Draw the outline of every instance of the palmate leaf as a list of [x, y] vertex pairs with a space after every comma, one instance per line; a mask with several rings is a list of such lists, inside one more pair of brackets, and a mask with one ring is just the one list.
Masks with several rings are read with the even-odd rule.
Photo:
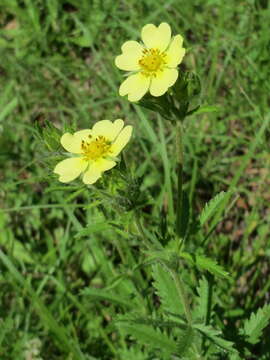
[[167, 311], [179, 315], [183, 315], [183, 308], [179, 298], [175, 284], [171, 276], [161, 265], [158, 264], [153, 266], [152, 275], [154, 279], [153, 287], [154, 286], [157, 294], [161, 300], [162, 308]]
[[252, 313], [249, 319], [247, 319], [244, 323], [244, 333], [247, 338], [247, 341], [252, 344], [256, 344], [259, 340], [262, 334], [263, 329], [270, 323], [270, 304], [266, 304], [264, 307], [258, 309], [256, 313]]
[[233, 348], [234, 343], [230, 341], [226, 340], [221, 337], [222, 334], [221, 331], [215, 329], [210, 326], [208, 326], [201, 324], [194, 324], [194, 328], [196, 328], [201, 334], [205, 336], [218, 347], [229, 352], [236, 353], [237, 353], [237, 350]]
[[221, 204], [227, 193], [223, 191], [218, 194], [206, 204], [204, 208], [201, 213], [199, 218], [201, 226], [205, 224], [215, 213], [218, 209], [220, 204]]

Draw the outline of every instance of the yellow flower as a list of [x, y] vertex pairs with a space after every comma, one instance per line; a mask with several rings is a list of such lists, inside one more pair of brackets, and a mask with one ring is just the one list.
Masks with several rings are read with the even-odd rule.
[[139, 101], [146, 93], [149, 89], [151, 95], [156, 96], [161, 96], [176, 82], [178, 75], [177, 67], [181, 62], [185, 54], [185, 49], [182, 47], [183, 39], [181, 35], [177, 35], [171, 38], [171, 27], [166, 23], [162, 23], [157, 27], [152, 24], [147, 24], [142, 28], [141, 35], [144, 45], [141, 44], [136, 41], [128, 41], [123, 44], [122, 48], [122, 54], [116, 57], [115, 62], [116, 66], [122, 70], [130, 71], [134, 72], [121, 85], [119, 91], [121, 96], [128, 95], [129, 101]]
[[74, 134], [66, 133], [62, 136], [60, 141], [62, 145], [68, 152], [72, 153], [73, 156], [58, 163], [54, 168], [54, 172], [60, 176], [58, 181], [65, 183], [73, 180], [83, 173], [82, 181], [86, 184], [93, 184], [100, 178], [103, 172], [113, 168], [116, 164], [116, 158], [129, 141], [132, 133], [132, 126], [124, 126], [123, 120], [118, 119], [113, 122], [106, 120], [99, 121], [94, 125], [92, 129], [87, 129], [75, 132]]

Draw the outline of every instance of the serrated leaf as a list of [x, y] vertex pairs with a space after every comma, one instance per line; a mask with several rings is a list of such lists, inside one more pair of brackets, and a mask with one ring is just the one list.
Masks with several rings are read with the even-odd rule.
[[270, 304], [267, 304], [263, 307], [258, 309], [256, 313], [252, 313], [249, 319], [244, 322], [244, 333], [247, 337], [247, 341], [252, 344], [256, 344], [259, 340], [262, 334], [263, 329], [269, 324], [270, 320]]
[[122, 349], [120, 347], [118, 354], [119, 352], [120, 358], [122, 360], [147, 360], [148, 358], [147, 354], [143, 353], [140, 349], [138, 349], [134, 346], [130, 348]]
[[182, 357], [186, 355], [186, 354], [193, 342], [195, 333], [194, 334], [194, 330], [190, 327], [187, 328], [187, 329], [180, 334], [180, 338], [178, 342], [177, 343], [177, 354]]
[[147, 345], [154, 349], [159, 349], [166, 352], [171, 353], [176, 352], [177, 348], [176, 343], [165, 334], [151, 326], [136, 324], [132, 324], [125, 322], [119, 322], [118, 325], [125, 333], [134, 337], [137, 341], [143, 345]]
[[217, 264], [216, 260], [200, 255], [196, 255], [195, 258], [195, 263], [200, 269], [209, 271], [211, 273], [219, 277], [228, 278], [229, 274], [229, 273], [224, 270], [223, 267]]
[[197, 317], [205, 322], [207, 318], [208, 309], [209, 295], [209, 285], [207, 279], [204, 277], [202, 277], [199, 281], [199, 285], [197, 288], [198, 295], [197, 300], [198, 306], [197, 304], [196, 313], [196, 317]]
[[206, 204], [204, 208], [201, 213], [199, 218], [201, 226], [205, 224], [216, 212], [218, 209], [220, 204], [221, 204], [227, 193], [223, 191], [222, 192], [218, 194]]
[[175, 284], [170, 274], [160, 265], [154, 265], [152, 275], [154, 279], [153, 285], [155, 288], [157, 294], [160, 298], [163, 309], [169, 312], [179, 315], [183, 315], [183, 308], [179, 298]]
[[194, 328], [196, 328], [199, 332], [205, 336], [216, 345], [224, 350], [231, 352], [237, 352], [237, 350], [233, 348], [234, 343], [230, 341], [226, 340], [221, 337], [222, 334], [221, 331], [215, 329], [209, 326], [208, 326], [201, 324], [194, 324]]
[[227, 278], [229, 277], [229, 273], [224, 270], [223, 267], [217, 264], [216, 260], [207, 257], [202, 255], [198, 255], [192, 256], [189, 253], [185, 252], [181, 252], [179, 255], [186, 260], [191, 264], [197, 267], [201, 270], [206, 270], [213, 274], [214, 275], [219, 276], [217, 277]]

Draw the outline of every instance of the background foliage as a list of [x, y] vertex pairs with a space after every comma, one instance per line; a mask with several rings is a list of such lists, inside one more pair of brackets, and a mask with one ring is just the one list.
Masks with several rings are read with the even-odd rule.
[[[126, 152], [133, 175], [142, 179], [140, 189], [145, 195], [142, 211], [147, 232], [162, 232], [162, 219], [171, 220], [173, 210], [168, 205], [173, 197], [176, 181], [174, 173], [175, 160], [171, 127], [149, 112], [133, 105], [118, 96], [118, 87], [123, 76], [114, 65], [114, 59], [124, 41], [138, 38], [141, 27], [148, 23], [168, 22], [176, 33], [181, 33], [189, 50], [184, 61], [184, 68], [194, 71], [200, 76], [202, 83], [202, 105], [217, 105], [218, 111], [188, 117], [185, 123], [185, 190], [193, 206], [192, 215], [194, 219], [207, 201], [221, 191], [231, 191], [225, 209], [208, 219], [207, 214], [201, 215], [205, 231], [189, 237], [188, 251], [199, 250], [215, 260], [229, 273], [229, 277], [206, 273], [206, 277], [194, 273], [189, 285], [192, 292], [202, 299], [209, 284], [214, 287], [215, 322], [219, 323], [228, 342], [242, 329], [250, 339], [250, 359], [270, 359], [269, 330], [264, 330], [263, 341], [257, 341], [269, 312], [269, 307], [256, 311], [269, 301], [269, 228], [270, 214], [269, 100], [270, 6], [267, 0], [220, 1], [216, 0], [170, 1], [56, 0], [1, 0], [0, 5], [0, 105], [0, 175], [1, 179], [0, 192], [0, 270], [0, 359], [143, 359], [166, 358], [166, 348], [174, 346], [170, 339], [160, 335], [155, 327], [150, 331], [146, 324], [127, 325], [120, 317], [134, 309], [145, 316], [170, 310], [176, 305], [171, 298], [167, 299], [166, 276], [160, 284], [159, 266], [145, 267], [140, 271], [131, 271], [143, 260], [140, 241], [130, 213], [124, 203], [120, 215], [110, 210], [110, 200], [102, 201], [78, 182], [63, 187], [51, 173], [55, 160], [50, 151], [58, 142], [48, 138], [49, 149], [40, 145], [37, 128], [43, 128], [46, 122], [52, 123], [63, 132], [67, 126], [85, 128], [99, 120], [122, 118], [135, 127], [133, 140]], [[164, 353], [157, 354], [150, 340], [159, 337]], [[228, 352], [217, 356], [213, 350], [212, 359], [234, 359]], [[204, 303], [199, 300], [198, 317], [205, 316]], [[128, 327], [133, 327], [133, 337], [127, 337]], [[178, 343], [182, 353], [189, 344]], [[163, 244], [172, 244], [168, 237], [162, 239]], [[210, 231], [212, 236], [204, 237]]]

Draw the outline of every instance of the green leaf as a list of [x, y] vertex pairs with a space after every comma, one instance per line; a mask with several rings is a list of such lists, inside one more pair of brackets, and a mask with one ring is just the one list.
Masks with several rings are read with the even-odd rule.
[[81, 47], [91, 47], [91, 46], [93, 42], [92, 37], [89, 37], [88, 34], [84, 34], [84, 35], [74, 38], [70, 38], [71, 41], [76, 44], [80, 46]]
[[196, 260], [196, 264], [200, 269], [209, 271], [211, 273], [219, 277], [227, 278], [229, 277], [229, 273], [224, 270], [223, 267], [217, 264], [216, 260], [204, 256], [198, 255], [195, 256]]
[[131, 299], [124, 299], [123, 296], [115, 295], [114, 295], [110, 293], [106, 290], [100, 289], [86, 288], [80, 293], [84, 295], [84, 296], [88, 296], [94, 300], [100, 301], [104, 301], [104, 300], [114, 304], [119, 305], [126, 307], [131, 307], [135, 305], [129, 300]]
[[215, 214], [223, 200], [225, 198], [226, 192], [222, 191], [222, 192], [218, 194], [206, 204], [204, 208], [201, 213], [199, 218], [201, 226], [203, 225]]
[[260, 340], [258, 339], [262, 336], [262, 332], [265, 327], [269, 324], [270, 318], [270, 304], [267, 304], [263, 307], [258, 309], [256, 313], [252, 313], [249, 319], [245, 320], [244, 325], [244, 333], [247, 338], [247, 341], [252, 344], [255, 344]]
[[97, 222], [87, 226], [87, 227], [79, 231], [75, 236], [75, 238], [80, 238], [86, 236], [88, 236], [94, 233], [99, 233], [103, 232], [111, 227], [109, 223], [107, 222]]
[[148, 358], [147, 354], [143, 353], [141, 350], [137, 349], [138, 346], [134, 345], [133, 346], [125, 349], [119, 348], [118, 352], [121, 360], [147, 360]]
[[177, 343], [177, 354], [182, 357], [186, 355], [186, 354], [193, 342], [195, 334], [193, 329], [190, 327], [187, 328], [187, 329], [180, 334], [180, 339]]
[[219, 276], [217, 277], [227, 278], [229, 277], [229, 273], [224, 270], [223, 267], [217, 264], [216, 260], [207, 257], [203, 255], [196, 255], [192, 256], [192, 255], [186, 252], [181, 252], [179, 255], [190, 263], [194, 266], [201, 270], [206, 270], [213, 274], [214, 275]]
[[[201, 114], [215, 112], [219, 112], [220, 108], [220, 107], [212, 105], [213, 106], [209, 105], [211, 106], [202, 106], [198, 108], [194, 109], [196, 111], [191, 110], [192, 112], [192, 114], [197, 114], [195, 115]], [[191, 115], [191, 113], [188, 113], [188, 115]]]
[[15, 96], [9, 103], [2, 107], [1, 111], [0, 112], [0, 123], [3, 120], [17, 107], [18, 103], [18, 100]]
[[224, 339], [219, 336], [222, 335], [221, 330], [217, 330], [209, 326], [208, 326], [201, 324], [194, 324], [194, 328], [198, 330], [201, 334], [205, 336], [212, 342], [220, 348], [227, 351], [232, 352], [237, 352], [237, 350], [233, 348], [234, 343], [230, 341]]
[[0, 232], [0, 246], [7, 250], [10, 255], [12, 254], [13, 257], [17, 260], [21, 262], [28, 263], [33, 263], [33, 257], [25, 245], [15, 238], [14, 234], [13, 233], [9, 227], [7, 226], [8, 222], [8, 217], [4, 213], [0, 213], [0, 228], [5, 230]]
[[196, 310], [196, 317], [197, 317], [205, 322], [207, 318], [208, 309], [209, 297], [209, 285], [207, 279], [204, 277], [202, 277], [199, 281], [199, 285], [197, 288], [198, 295], [197, 300], [198, 304]]
[[[155, 319], [149, 318], [137, 318], [134, 320], [132, 320], [133, 323], [147, 325], [149, 326], [150, 325], [154, 327], [155, 328], [166, 329], [166, 328], [171, 330], [174, 328], [179, 328], [183, 330], [186, 330], [187, 327], [186, 322], [185, 324], [183, 320], [182, 323], [178, 316], [177, 321], [171, 320], [163, 320], [163, 318], [153, 318]], [[171, 315], [175, 317], [177, 315], [170, 313], [166, 312], [166, 315]]]
[[199, 105], [194, 108], [190, 110], [186, 113], [186, 117], [194, 114], [197, 113], [197, 112], [200, 108], [202, 106]]
[[179, 298], [175, 284], [170, 274], [160, 265], [154, 265], [152, 275], [154, 279], [153, 285], [155, 288], [157, 294], [160, 298], [163, 309], [169, 312], [179, 315], [183, 315], [183, 308]]
[[132, 324], [122, 321], [118, 323], [119, 328], [123, 330], [126, 334], [130, 335], [143, 345], [147, 345], [154, 349], [159, 349], [166, 352], [170, 354], [177, 352], [177, 346], [175, 342], [171, 339], [164, 333], [157, 329], [155, 329], [151, 326], [136, 324]]
[[81, 354], [76, 345], [72, 339], [70, 335], [69, 329], [60, 323], [56, 320], [54, 315], [48, 307], [44, 303], [41, 299], [37, 293], [31, 286], [27, 280], [26, 282], [26, 277], [22, 275], [20, 271], [16, 268], [9, 257], [4, 254], [0, 248], [0, 259], [1, 263], [6, 267], [16, 283], [21, 287], [21, 294], [25, 296], [26, 294], [35, 308], [37, 313], [39, 316], [45, 327], [49, 329], [54, 335], [60, 345], [61, 348], [64, 353], [68, 353], [75, 360], [81, 359]]

